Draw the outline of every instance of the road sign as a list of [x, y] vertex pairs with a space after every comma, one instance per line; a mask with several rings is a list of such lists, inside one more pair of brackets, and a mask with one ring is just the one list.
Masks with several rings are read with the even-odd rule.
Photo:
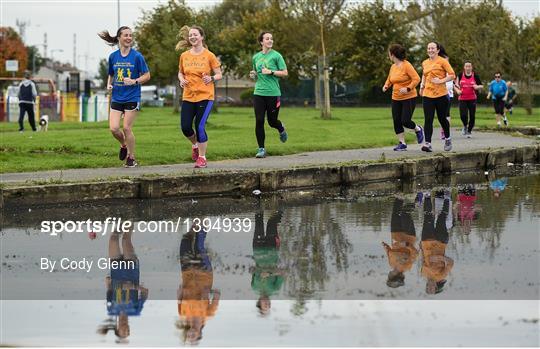
[[5, 63], [6, 71], [10, 71], [15, 72], [19, 70], [18, 60], [6, 60]]

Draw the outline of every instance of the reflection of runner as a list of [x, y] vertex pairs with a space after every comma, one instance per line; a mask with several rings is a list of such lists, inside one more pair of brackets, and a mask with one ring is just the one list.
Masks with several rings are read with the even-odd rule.
[[121, 339], [127, 338], [130, 333], [130, 329], [128, 321], [128, 316], [140, 316], [144, 303], [148, 297], [148, 289], [139, 285], [140, 270], [139, 269], [139, 260], [135, 253], [131, 238], [132, 232], [125, 232], [122, 237], [122, 246], [120, 246], [120, 233], [112, 233], [109, 240], [109, 258], [113, 261], [117, 261], [120, 267], [115, 269], [110, 269], [110, 276], [106, 278], [107, 290], [107, 309], [108, 315], [117, 317], [116, 322], [114, 326], [108, 325], [101, 326], [98, 330], [99, 333], [106, 334], [109, 329], [114, 329], [115, 334]]
[[253, 238], [253, 256], [256, 264], [253, 270], [253, 274], [251, 284], [253, 290], [259, 294], [259, 298], [257, 304], [261, 315], [266, 315], [269, 313], [271, 306], [270, 296], [279, 292], [284, 280], [283, 276], [283, 272], [279, 267], [279, 256], [280, 238], [277, 229], [283, 213], [280, 211], [275, 212], [268, 220], [266, 230], [264, 228], [264, 218], [262, 210], [255, 215], [255, 230]]
[[453, 266], [453, 260], [445, 255], [445, 252], [449, 237], [446, 222], [450, 205], [449, 199], [444, 200], [443, 206], [437, 217], [437, 221], [435, 223], [432, 203], [430, 197], [426, 197], [424, 203], [424, 219], [422, 233], [421, 249], [423, 258], [421, 271], [422, 275], [427, 279], [426, 292], [429, 294], [441, 293], [446, 282], [446, 278]]
[[505, 178], [496, 179], [491, 181], [490, 184], [490, 188], [493, 190], [494, 194], [495, 197], [499, 197], [501, 193], [505, 190], [506, 186], [507, 186], [508, 178], [504, 177]]
[[404, 272], [410, 270], [418, 255], [418, 251], [415, 246], [416, 240], [416, 234], [414, 224], [410, 211], [413, 208], [404, 208], [403, 200], [396, 198], [394, 201], [391, 220], [391, 227], [392, 247], [384, 242], [382, 243], [387, 253], [389, 265], [393, 269], [388, 273], [388, 278], [386, 283], [388, 287], [396, 288], [404, 285]]
[[220, 291], [212, 289], [213, 279], [213, 272], [211, 262], [204, 244], [205, 244], [206, 232], [202, 231], [196, 233], [193, 230], [183, 236], [180, 247], [181, 279], [181, 286], [178, 292], [178, 313], [180, 317], [177, 327], [183, 331], [183, 341], [192, 344], [197, 344], [202, 338], [202, 331], [208, 318], [214, 316], [219, 304]]
[[476, 191], [473, 186], [467, 186], [459, 190], [457, 198], [457, 216], [462, 228], [464, 234], [470, 234], [472, 221], [477, 218], [477, 212], [475, 207], [475, 203], [477, 199]]

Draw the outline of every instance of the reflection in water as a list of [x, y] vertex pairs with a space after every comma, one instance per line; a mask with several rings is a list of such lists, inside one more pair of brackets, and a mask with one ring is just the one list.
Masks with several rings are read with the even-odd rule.
[[181, 280], [181, 285], [178, 291], [178, 313], [181, 319], [176, 323], [177, 328], [181, 329], [183, 341], [192, 344], [197, 344], [202, 338], [202, 331], [206, 323], [207, 319], [215, 315], [219, 304], [220, 295], [220, 291], [216, 289], [212, 289], [213, 283], [213, 272], [210, 258], [205, 247], [206, 232], [203, 230], [196, 232], [192, 226], [192, 229], [182, 237], [180, 248]]
[[495, 197], [499, 197], [506, 187], [507, 186], [508, 178], [504, 177], [503, 178], [495, 179], [491, 180], [490, 184], [490, 188], [493, 190], [494, 194]]
[[472, 221], [478, 219], [479, 214], [481, 210], [479, 206], [476, 204], [477, 198], [477, 193], [475, 187], [472, 185], [467, 185], [458, 190], [456, 209], [459, 222], [461, 227], [461, 231], [466, 235], [470, 235], [471, 229]]
[[386, 284], [390, 287], [396, 288], [404, 285], [405, 278], [404, 273], [411, 269], [418, 255], [418, 251], [415, 246], [416, 242], [416, 233], [414, 223], [411, 216], [411, 212], [415, 204], [409, 204], [405, 205], [403, 199], [397, 198], [394, 201], [391, 219], [391, 232], [392, 244], [391, 246], [384, 242], [382, 243], [388, 257], [388, 262], [392, 270], [389, 272]]
[[[297, 335], [309, 327], [314, 331], [303, 336], [312, 346], [342, 339], [344, 344], [358, 345], [358, 339], [388, 328], [407, 329], [406, 337], [419, 327], [411, 320], [411, 331], [396, 320], [395, 309], [422, 304], [418, 309], [429, 313], [425, 303], [401, 302], [412, 299], [445, 299], [440, 304], [466, 299], [475, 301], [463, 304], [453, 320], [439, 318], [437, 331], [430, 332], [435, 337], [457, 324], [475, 335], [474, 328], [457, 320], [462, 314], [478, 316], [470, 307], [479, 300], [526, 300], [538, 303], [538, 220], [540, 209], [540, 176], [496, 180], [472, 184], [464, 181], [449, 190], [424, 187], [425, 192], [398, 192], [391, 196], [315, 195], [287, 196], [292, 194], [224, 201], [217, 207], [202, 200], [184, 205], [182, 201], [145, 202], [140, 205], [171, 205], [175, 210], [153, 209], [169, 219], [188, 216], [183, 207], [196, 210], [198, 216], [255, 218], [251, 231], [221, 233], [216, 230], [196, 232], [192, 230], [180, 239], [180, 283], [177, 258], [180, 231], [136, 234], [137, 255], [131, 242], [132, 233], [98, 237], [92, 241], [80, 234], [66, 234], [60, 239], [14, 229], [2, 233], [2, 288], [9, 320], [2, 324], [4, 345], [33, 343], [54, 344], [78, 343], [79, 337], [96, 346], [114, 338], [98, 336], [81, 323], [88, 318], [92, 324], [103, 315], [103, 272], [94, 268], [93, 273], [59, 270], [53, 273], [35, 268], [35, 261], [45, 250], [57, 261], [70, 250], [70, 259], [84, 255], [96, 261], [107, 247], [112, 262], [134, 262], [134, 268], [112, 269], [107, 280], [107, 312], [110, 316], [99, 329], [99, 333], [115, 332], [119, 342], [137, 344], [178, 345], [178, 333], [185, 344], [226, 345], [275, 344], [299, 345]], [[15, 300], [37, 299], [46, 300], [61, 298], [62, 305], [47, 309], [30, 320], [23, 317], [33, 306]], [[488, 324], [493, 331], [513, 328], [504, 324], [515, 310], [515, 305], [501, 304]], [[81, 315], [64, 334], [51, 320], [76, 309]], [[378, 327], [367, 328], [359, 335], [354, 328], [340, 338], [347, 324], [354, 324], [360, 317], [365, 324], [376, 323]], [[102, 308], [86, 305], [63, 309], [70, 299], [98, 299]], [[522, 326], [536, 325], [538, 315], [526, 312], [515, 319]], [[383, 300], [392, 305], [387, 312], [376, 306], [371, 317], [364, 317], [373, 300]], [[140, 286], [140, 272], [147, 287], [152, 290], [152, 301], [146, 302], [148, 290]], [[178, 312], [179, 320], [164, 316], [172, 305]], [[29, 280], [40, 285], [39, 289], [25, 287]], [[202, 329], [211, 316], [211, 331]], [[145, 314], [128, 322], [128, 317], [140, 315], [144, 304]], [[496, 196], [495, 189], [503, 186], [504, 194]], [[446, 344], [461, 345], [457, 337]], [[135, 217], [148, 220], [157, 218], [150, 215]], [[409, 344], [419, 344], [417, 335]], [[21, 335], [21, 327], [32, 334]], [[220, 290], [214, 290], [214, 278]], [[20, 222], [28, 216], [19, 214]], [[179, 330], [170, 331], [174, 323]], [[139, 272], [139, 257], [143, 262]]]
[[110, 276], [106, 277], [107, 293], [107, 312], [110, 318], [106, 320], [104, 324], [98, 328], [98, 333], [106, 335], [109, 330], [114, 330], [119, 342], [124, 342], [130, 334], [129, 316], [139, 316], [148, 297], [148, 289], [140, 285], [139, 281], [140, 275], [139, 260], [134, 250], [132, 242], [132, 231], [122, 233], [112, 233], [109, 238], [108, 253], [111, 263]]
[[424, 217], [421, 246], [422, 254], [422, 267], [421, 272], [423, 277], [427, 278], [426, 289], [427, 294], [436, 294], [442, 292], [444, 286], [446, 282], [446, 278], [454, 264], [453, 260], [445, 255], [449, 238], [448, 227], [448, 220], [450, 204], [450, 199], [445, 193], [437, 192], [436, 199], [442, 200], [442, 207], [438, 213], [436, 222], [434, 218], [436, 213], [433, 207], [431, 197], [429, 193], [424, 196]]
[[253, 239], [253, 257], [255, 262], [255, 266], [252, 271], [251, 287], [259, 296], [256, 305], [261, 315], [265, 316], [270, 312], [271, 304], [270, 296], [279, 292], [283, 284], [284, 278], [284, 270], [279, 267], [279, 258], [280, 238], [278, 232], [278, 226], [283, 214], [280, 210], [272, 213], [267, 223], [266, 230], [264, 228], [264, 216], [262, 207], [255, 215], [255, 227]]

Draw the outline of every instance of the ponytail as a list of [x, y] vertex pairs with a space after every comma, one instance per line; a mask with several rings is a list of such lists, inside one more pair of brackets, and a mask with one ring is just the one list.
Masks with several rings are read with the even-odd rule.
[[191, 48], [191, 43], [189, 41], [189, 31], [192, 29], [198, 30], [200, 35], [203, 37], [203, 47], [208, 48], [205, 41], [205, 34], [203, 29], [199, 26], [193, 25], [194, 26], [190, 26], [184, 25], [180, 30], [177, 36], [178, 39], [180, 39], [176, 45], [175, 50], [178, 51], [184, 51], [190, 48]]
[[121, 26], [117, 31], [117, 32], [116, 36], [112, 37], [107, 30], [104, 30], [98, 33], [98, 36], [105, 41], [106, 41], [107, 45], [112, 46], [116, 46], [119, 42], [119, 38], [123, 30], [127, 29], [131, 29], [129, 27], [125, 26]]

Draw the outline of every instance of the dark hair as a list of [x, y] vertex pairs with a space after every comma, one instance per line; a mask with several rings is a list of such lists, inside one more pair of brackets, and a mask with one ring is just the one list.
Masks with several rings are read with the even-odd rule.
[[499, 74], [502, 78], [502, 73], [500, 71], [496, 71], [494, 75], [495, 75]]
[[175, 49], [177, 50], [175, 51], [181, 51], [186, 50], [191, 47], [191, 45], [189, 41], [189, 31], [192, 29], [196, 29], [203, 38], [203, 47], [208, 48], [205, 42], [205, 35], [204, 31], [202, 27], [195, 25], [191, 25], [193, 26], [183, 26], [180, 30], [177, 36], [180, 40], [176, 45]]
[[116, 36], [112, 37], [107, 30], [104, 30], [98, 33], [98, 36], [102, 39], [107, 42], [108, 45], [113, 46], [117, 45], [119, 41], [119, 37], [120, 37], [123, 30], [127, 29], [131, 30], [131, 28], [127, 26], [121, 26], [117, 31]]
[[272, 32], [268, 31], [261, 31], [259, 35], [258, 36], [258, 41], [256, 41], [260, 44], [263, 40], [264, 35], [267, 34], [272, 34]]
[[391, 44], [388, 49], [389, 53], [393, 55], [398, 59], [400, 60], [404, 60], [406, 57], [406, 51], [404, 47], [399, 44]]
[[399, 287], [404, 285], [405, 276], [402, 272], [392, 271], [390, 271], [388, 275], [387, 281], [386, 283], [388, 287], [395, 288]]
[[438, 55], [444, 58], [448, 58], [448, 54], [446, 52], [444, 47], [439, 43], [435, 41], [432, 41], [427, 44], [434, 43], [439, 51]]

